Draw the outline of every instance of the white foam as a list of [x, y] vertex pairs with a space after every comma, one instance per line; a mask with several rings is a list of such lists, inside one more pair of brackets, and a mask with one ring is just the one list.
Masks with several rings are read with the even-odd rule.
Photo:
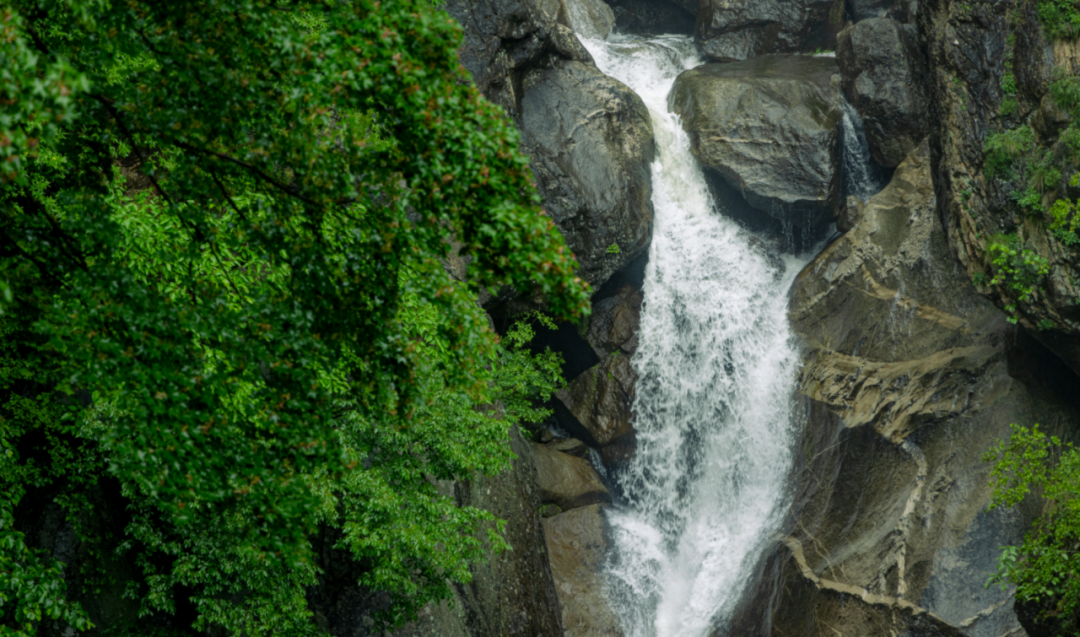
[[659, 154], [652, 168], [655, 227], [645, 282], [639, 348], [631, 362], [639, 375], [635, 403], [637, 452], [618, 478], [626, 496], [609, 514], [614, 544], [608, 567], [608, 593], [628, 637], [703, 637], [723, 623], [746, 584], [752, 566], [778, 526], [784, 509], [794, 436], [791, 407], [797, 360], [786, 313], [787, 288], [805, 261], [789, 257], [785, 274], [780, 277], [775, 265], [736, 223], [717, 213], [699, 165], [690, 153], [689, 139], [666, 104], [676, 75], [701, 63], [689, 37], [665, 36], [646, 40], [613, 34], [607, 41], [583, 40], [602, 71], [633, 88], [649, 108]]

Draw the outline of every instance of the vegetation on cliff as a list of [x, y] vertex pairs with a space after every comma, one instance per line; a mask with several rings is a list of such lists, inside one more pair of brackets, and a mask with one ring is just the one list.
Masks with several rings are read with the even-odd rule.
[[[585, 310], [588, 290], [574, 275], [575, 260], [542, 210], [513, 127], [470, 86], [456, 58], [460, 27], [422, 0], [262, 3], [251, 0], [203, 0], [185, 3], [20, 0], [0, 8], [0, 180], [0, 625], [16, 634], [33, 634], [49, 621], [86, 629], [90, 619], [75, 602], [114, 576], [100, 566], [118, 558], [136, 565], [138, 576], [125, 584], [142, 617], [169, 615], [182, 603], [195, 606], [197, 630], [216, 625], [236, 634], [305, 634], [317, 632], [304, 596], [319, 574], [310, 538], [328, 526], [363, 567], [362, 585], [389, 593], [385, 617], [400, 621], [428, 601], [449, 595], [448, 582], [468, 580], [468, 564], [501, 544], [490, 516], [439, 493], [436, 481], [501, 470], [508, 463], [507, 427], [544, 416], [531, 402], [555, 389], [558, 360], [526, 353], [527, 323], [498, 339], [474, 299], [479, 288], [505, 286], [545, 295], [555, 315], [573, 317]], [[64, 590], [73, 576], [20, 530], [20, 514], [44, 501], [59, 504], [80, 542], [83, 591]], [[95, 492], [113, 487], [122, 494], [128, 519], [122, 537], [105, 537], [91, 520]], [[453, 280], [442, 268], [453, 237], [464, 245], [469, 284]]]
[[1080, 450], [1042, 432], [1037, 424], [1030, 428], [1014, 425], [1012, 435], [987, 454], [987, 460], [995, 462], [992, 476], [994, 491], [991, 508], [1017, 506], [1029, 493], [1039, 493], [1047, 500], [1043, 515], [1027, 533], [1021, 546], [1006, 547], [1000, 560], [998, 573], [988, 582], [1016, 586], [1016, 599], [1022, 604], [1034, 604], [1039, 610], [1041, 623], [1052, 622], [1064, 634], [1074, 634], [1077, 629], [1076, 619], [1080, 604], [1080, 546]]
[[[1080, 221], [1075, 200], [1070, 197], [1070, 190], [1080, 186], [1076, 169], [1080, 162], [1080, 78], [1057, 72], [1041, 105], [1037, 105], [1021, 120], [1019, 110], [1019, 90], [1015, 73], [1016, 35], [1011, 33], [1006, 42], [1006, 54], [1001, 82], [1002, 99], [998, 113], [1006, 125], [986, 137], [984, 171], [985, 179], [1008, 192], [1018, 220], [1013, 230], [985, 237], [986, 254], [993, 277], [989, 282], [999, 289], [1011, 321], [1016, 322], [1023, 316], [1040, 329], [1064, 328], [1062, 316], [1047, 307], [1057, 303], [1048, 300], [1047, 278], [1055, 265], [1069, 266], [1080, 243], [1076, 230]], [[1074, 39], [1080, 28], [1080, 7], [1071, 0], [1037, 0], [1030, 3], [1049, 39]], [[1014, 12], [1012, 22], [1027, 7], [1022, 3]], [[961, 194], [970, 199], [970, 190]]]

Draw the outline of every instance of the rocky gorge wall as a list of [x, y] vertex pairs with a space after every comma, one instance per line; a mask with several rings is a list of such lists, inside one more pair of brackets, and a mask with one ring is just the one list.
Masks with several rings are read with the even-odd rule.
[[1009, 423], [1039, 423], [1060, 435], [1074, 429], [1080, 414], [1070, 370], [975, 291], [951, 249], [937, 213], [929, 149], [925, 143], [902, 163], [889, 186], [863, 208], [853, 228], [823, 251], [801, 274], [792, 292], [791, 318], [806, 347], [798, 392], [806, 410], [805, 436], [796, 473], [790, 528], [764, 566], [761, 582], [731, 634], [889, 634], [993, 636], [1022, 633], [1009, 592], [983, 586], [995, 569], [999, 546], [1019, 543], [1037, 508], [988, 512], [990, 467], [982, 456], [1009, 432]]
[[[1016, 422], [1067, 435], [1080, 420], [1075, 374], [1061, 360], [1069, 348], [1047, 349], [1048, 336], [1012, 324], [984, 288], [974, 284], [955, 216], [957, 169], [975, 173], [982, 162], [983, 106], [954, 97], [968, 76], [985, 87], [998, 84], [1005, 69], [993, 61], [1006, 36], [994, 31], [1004, 23], [963, 16], [962, 4], [942, 2], [769, 3], [615, 0], [610, 18], [617, 32], [693, 34], [704, 55], [713, 62], [680, 79], [671, 99], [725, 208], [766, 233], [763, 249], [776, 250], [774, 221], [820, 229], [835, 221], [842, 232], [799, 276], [792, 291], [791, 321], [805, 349], [797, 396], [805, 415], [788, 525], [748, 579], [753, 580], [731, 624], [716, 634], [1023, 635], [1010, 592], [983, 586], [995, 569], [999, 546], [1018, 542], [1039, 508], [1035, 500], [1015, 511], [987, 512], [989, 467], [982, 457]], [[556, 401], [556, 431], [581, 441], [554, 438], [545, 445], [594, 449], [610, 471], [633, 452], [634, 330], [642, 301], [639, 281], [622, 272], [643, 250], [612, 260], [613, 280], [598, 276], [594, 317], [578, 331], [598, 362], [575, 376]], [[589, 495], [596, 501], [544, 519], [566, 634], [623, 634], [604, 608], [600, 570], [605, 542], [601, 511], [611, 495]], [[895, 171], [887, 187], [867, 202], [845, 197], [839, 124], [845, 102], [859, 114], [876, 164]], [[509, 79], [484, 93], [506, 101], [504, 86], [519, 92], [506, 110], [530, 134], [517, 106], [530, 91], [543, 90], [550, 113], [588, 99], [540, 82]], [[601, 494], [596, 474], [581, 470], [576, 488], [568, 482], [546, 496], [549, 503], [579, 492]], [[1026, 38], [1034, 41], [1044, 83], [1056, 58], [1029, 17]], [[507, 75], [541, 76], [566, 65], [564, 59], [532, 60]], [[536, 174], [546, 199], [561, 189], [558, 173], [541, 167]], [[576, 253], [589, 255], [579, 224], [559, 223]], [[835, 58], [761, 57], [836, 47]], [[603, 162], [614, 153], [574, 142], [572, 151]], [[634, 145], [648, 143], [645, 123], [626, 127]], [[525, 149], [535, 160], [559, 147], [557, 141]], [[564, 7], [545, 10], [556, 23], [573, 26]], [[462, 58], [470, 69], [485, 65], [467, 44]], [[968, 69], [959, 82], [941, 70], [948, 64]], [[604, 117], [624, 117], [610, 100]], [[783, 196], [803, 183], [809, 196]], [[522, 46], [502, 36], [501, 51]], [[625, 206], [629, 225], [641, 207]], [[485, 8], [497, 15], [506, 7], [492, 4]], [[1003, 17], [1008, 2], [989, 12]]]

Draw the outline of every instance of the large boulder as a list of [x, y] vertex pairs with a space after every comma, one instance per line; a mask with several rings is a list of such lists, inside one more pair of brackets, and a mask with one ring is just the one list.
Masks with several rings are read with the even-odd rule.
[[694, 38], [707, 58], [717, 61], [744, 60], [770, 53], [793, 53], [835, 48], [837, 34], [843, 26], [844, 12], [844, 0], [700, 0]]
[[632, 405], [637, 377], [630, 360], [638, 345], [638, 334], [643, 297], [640, 287], [621, 274], [611, 282], [622, 282], [616, 286], [610, 285], [596, 294], [585, 337], [601, 361], [582, 373], [556, 394], [555, 400], [559, 401], [565, 411], [565, 419], [570, 420], [574, 431], [583, 433], [590, 444], [599, 449], [602, 461], [608, 467], [628, 460], [636, 448], [636, 432], [633, 425]]
[[600, 364], [586, 371], [556, 395], [556, 399], [561, 400], [573, 416], [589, 434], [591, 443], [598, 447], [605, 465], [627, 460], [636, 448], [636, 439], [631, 408], [637, 376], [630, 364], [630, 356], [618, 351], [605, 357]]
[[670, 96], [672, 110], [681, 116], [684, 129], [689, 133], [692, 152], [708, 172], [719, 176], [731, 188], [739, 192], [751, 206], [779, 220], [806, 228], [818, 227], [834, 218], [841, 187], [840, 139], [839, 126], [842, 115], [842, 97], [833, 76], [836, 72], [835, 61], [829, 58], [769, 55], [738, 63], [703, 65], [680, 74]]
[[627, 282], [618, 288], [613, 295], [594, 300], [586, 337], [589, 343], [598, 350], [608, 354], [621, 350], [625, 354], [632, 355], [637, 349], [637, 334], [639, 329], [642, 306], [644, 300], [642, 290]]
[[1018, 510], [986, 510], [992, 492], [986, 453], [1010, 433], [1010, 423], [1039, 424], [1059, 434], [1080, 417], [1073, 392], [1077, 378], [976, 292], [950, 249], [936, 209], [929, 153], [925, 145], [899, 166], [890, 185], [866, 204], [850, 231], [830, 245], [798, 275], [789, 307], [793, 327], [805, 346], [798, 393], [807, 413], [789, 529], [760, 567], [758, 582], [737, 614], [732, 635], [906, 635], [990, 637], [1021, 633], [1010, 591], [985, 585], [1003, 546], [1019, 543], [1040, 503], [1030, 501]]
[[[624, 85], [600, 72], [568, 24], [567, 6], [557, 0], [448, 0], [446, 10], [464, 26], [465, 38], [458, 55], [483, 95], [504, 108], [522, 132], [521, 149], [529, 156], [545, 210], [550, 214], [578, 259], [582, 278], [596, 286], [647, 249], [651, 238], [652, 211], [650, 166], [655, 152], [649, 113], [640, 98]], [[581, 28], [603, 33], [610, 10], [600, 0], [591, 0], [585, 5]]]
[[841, 75], [844, 95], [860, 114], [865, 126], [865, 133], [874, 157], [884, 167], [896, 167], [925, 137], [930, 130], [926, 83], [926, 63], [918, 45], [916, 28], [886, 18], [866, 19], [841, 32], [838, 38], [837, 60]]
[[560, 514], [543, 520], [544, 530], [551, 567], [561, 608], [566, 637], [623, 637], [618, 620], [607, 602], [601, 570], [605, 560], [608, 543], [605, 537], [605, 525], [602, 515], [602, 505], [592, 505]]
[[533, 443], [532, 455], [536, 468], [541, 501], [544, 504], [556, 504], [562, 511], [598, 503], [611, 502], [611, 495], [594, 468], [587, 459], [559, 451], [548, 445]]
[[654, 157], [654, 143], [649, 112], [639, 97], [625, 85], [601, 73], [594, 65], [565, 59], [549, 68], [532, 70], [524, 79], [521, 106], [521, 125], [524, 149], [532, 160], [532, 168], [549, 214], [553, 217], [579, 260], [582, 278], [597, 286], [648, 248], [652, 230], [651, 163]]

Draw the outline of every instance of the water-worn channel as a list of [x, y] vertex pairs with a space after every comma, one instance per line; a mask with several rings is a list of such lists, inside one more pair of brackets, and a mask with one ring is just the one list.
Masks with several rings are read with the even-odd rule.
[[640, 329], [640, 345], [632, 363], [639, 376], [634, 407], [639, 445], [631, 463], [617, 476], [624, 498], [608, 515], [614, 545], [607, 569], [608, 595], [629, 637], [699, 637], [722, 625], [764, 544], [769, 541], [783, 515], [794, 433], [790, 403], [798, 358], [786, 315], [786, 291], [804, 261], [790, 256], [783, 265], [765, 253], [758, 240], [717, 211], [679, 119], [668, 111], [668, 94], [678, 73], [702, 63], [689, 37], [666, 36], [649, 39], [612, 35], [607, 41], [583, 40], [601, 70], [632, 88], [649, 108], [659, 153], [652, 167], [655, 228], [644, 287], [645, 304]]

